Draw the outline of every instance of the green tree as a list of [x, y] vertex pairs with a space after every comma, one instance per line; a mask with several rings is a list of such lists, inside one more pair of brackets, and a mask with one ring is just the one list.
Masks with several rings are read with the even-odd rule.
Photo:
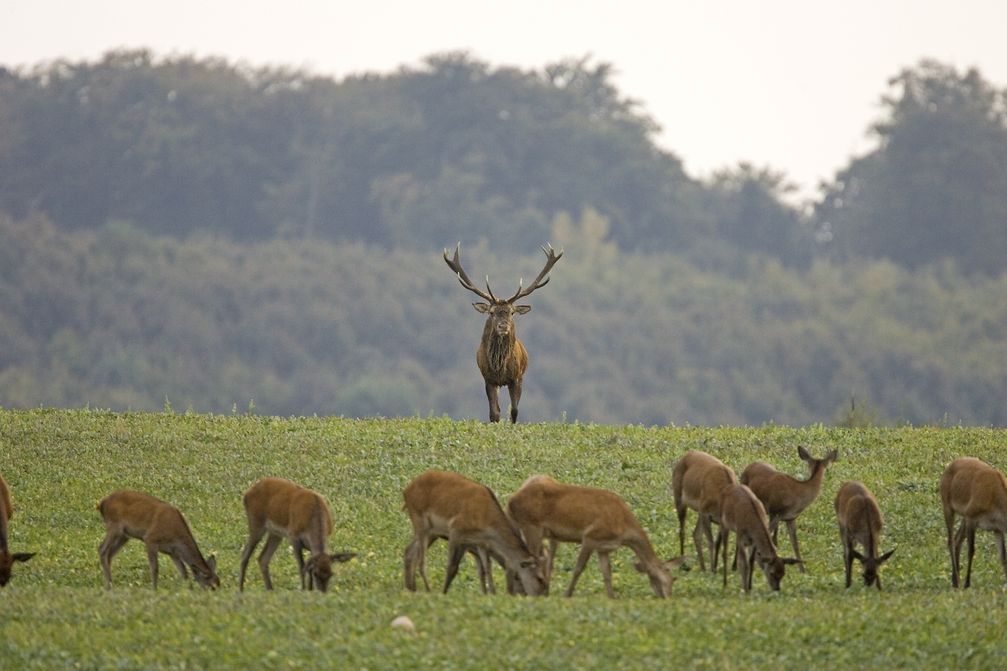
[[856, 255], [883, 256], [913, 268], [945, 258], [955, 259], [964, 269], [989, 273], [1003, 273], [1007, 256], [1007, 127], [1007, 93], [993, 87], [974, 69], [961, 74], [951, 67], [926, 60], [913, 69], [905, 70], [890, 81], [891, 92], [882, 99], [888, 115], [872, 129], [880, 143], [877, 149], [851, 162], [828, 187], [816, 213], [818, 224], [833, 236], [835, 252], [842, 256]]

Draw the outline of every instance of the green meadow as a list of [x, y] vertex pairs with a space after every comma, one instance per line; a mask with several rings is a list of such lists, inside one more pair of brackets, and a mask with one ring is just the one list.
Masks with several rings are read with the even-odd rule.
[[[953, 591], [936, 483], [945, 465], [956, 456], [971, 455], [1007, 468], [1007, 431], [969, 428], [728, 428], [609, 426], [555, 423], [507, 425], [445, 419], [343, 419], [51, 410], [0, 411], [0, 471], [12, 491], [11, 549], [39, 553], [30, 563], [15, 565], [11, 583], [0, 592], [0, 669], [295, 668], [411, 669], [416, 668], [1003, 668], [1007, 655], [1007, 592], [991, 534], [979, 532], [972, 589]], [[671, 463], [689, 448], [709, 451], [739, 472], [752, 460], [765, 460], [802, 479], [806, 468], [796, 455], [798, 444], [817, 455], [836, 448], [840, 458], [827, 472], [821, 497], [797, 521], [807, 573], [790, 570], [779, 593], [770, 593], [760, 572], [747, 596], [734, 573], [724, 589], [719, 576], [699, 572], [693, 560], [678, 572], [672, 599], [657, 600], [626, 549], [612, 556], [617, 600], [607, 600], [596, 562], [588, 566], [572, 599], [558, 597], [569, 578], [576, 550], [561, 545], [551, 597], [529, 598], [481, 594], [472, 560], [467, 559], [449, 594], [406, 592], [402, 580], [402, 551], [412, 535], [400, 498], [405, 483], [427, 468], [455, 470], [490, 486], [503, 500], [531, 474], [547, 473], [561, 481], [610, 488], [627, 500], [662, 557], [678, 556], [678, 529], [669, 487]], [[356, 560], [337, 566], [328, 594], [302, 592], [288, 548], [277, 553], [271, 566], [276, 590], [267, 594], [253, 561], [244, 594], [237, 591], [238, 559], [247, 534], [240, 496], [253, 481], [268, 474], [290, 478], [327, 496], [336, 523], [328, 547], [358, 552]], [[144, 546], [133, 540], [114, 558], [112, 590], [103, 588], [96, 549], [105, 531], [94, 505], [117, 487], [144, 490], [177, 505], [184, 513], [204, 554], [216, 553], [222, 588], [210, 593], [181, 578], [163, 554], [159, 590], [151, 591]], [[866, 589], [859, 578], [846, 590], [832, 500], [841, 482], [858, 478], [874, 491], [887, 520], [881, 549], [897, 549], [882, 571], [884, 592]], [[435, 585], [444, 577], [445, 543], [432, 547], [427, 568]], [[399, 614], [413, 619], [415, 634], [389, 627]], [[686, 554], [694, 558], [691, 537], [695, 514], [687, 519]], [[781, 554], [791, 554], [781, 533]]]

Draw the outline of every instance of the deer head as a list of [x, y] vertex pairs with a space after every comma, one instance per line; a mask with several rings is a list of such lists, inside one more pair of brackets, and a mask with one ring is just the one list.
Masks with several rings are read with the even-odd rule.
[[542, 251], [548, 256], [545, 266], [529, 287], [525, 288], [521, 279], [517, 292], [508, 299], [497, 298], [490, 288], [488, 275], [486, 279], [486, 291], [479, 289], [469, 278], [460, 261], [460, 243], [459, 242], [451, 259], [446, 248], [444, 251], [444, 260], [456, 275], [461, 285], [486, 301], [473, 303], [474, 308], [479, 312], [488, 315], [487, 324], [491, 334], [502, 337], [511, 335], [514, 331], [513, 317], [517, 314], [525, 314], [531, 310], [530, 305], [517, 305], [516, 301], [522, 299], [549, 282], [548, 274], [557, 261], [562, 257], [563, 251], [556, 252], [551, 245], [543, 246]]

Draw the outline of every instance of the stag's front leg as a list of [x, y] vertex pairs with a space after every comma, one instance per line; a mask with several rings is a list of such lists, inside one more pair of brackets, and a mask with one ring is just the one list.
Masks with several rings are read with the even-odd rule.
[[489, 422], [499, 422], [500, 418], [500, 409], [498, 395], [498, 389], [496, 385], [487, 381], [486, 384], [486, 393], [489, 404]]
[[516, 423], [518, 414], [518, 406], [522, 391], [522, 382], [520, 379], [512, 382], [508, 385], [511, 406], [510, 411], [510, 415], [512, 423]]

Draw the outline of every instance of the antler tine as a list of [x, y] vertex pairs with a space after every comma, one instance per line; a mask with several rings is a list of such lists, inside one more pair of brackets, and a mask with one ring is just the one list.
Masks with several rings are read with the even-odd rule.
[[490, 300], [495, 303], [500, 302], [493, 293], [489, 283], [489, 276], [486, 274], [485, 281]]
[[554, 265], [563, 255], [564, 251], [562, 249], [557, 253], [550, 243], [547, 242], [547, 246], [541, 246], [542, 251], [546, 254], [547, 258], [545, 266], [532, 283], [527, 289], [523, 288], [523, 279], [519, 284], [519, 288], [516, 294], [507, 301], [509, 304], [521, 298], [528, 296], [537, 289], [547, 284], [550, 280], [548, 274]]
[[463, 287], [484, 299], [492, 302], [496, 302], [491, 293], [487, 294], [475, 286], [468, 277], [461, 264], [460, 257], [460, 242], [458, 242], [456, 248], [453, 259], [449, 259], [447, 250], [445, 247], [443, 255], [445, 261], [449, 267], [456, 275], [460, 283]]

